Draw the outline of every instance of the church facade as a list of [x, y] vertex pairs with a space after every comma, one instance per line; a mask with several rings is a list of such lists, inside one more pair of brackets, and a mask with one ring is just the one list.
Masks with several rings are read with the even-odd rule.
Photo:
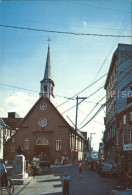
[[6, 142], [5, 159], [6, 160], [12, 161], [17, 151], [18, 147], [22, 149], [22, 152], [25, 156], [27, 160], [31, 160], [35, 156], [40, 156], [48, 160], [60, 160], [62, 156], [67, 157], [67, 159], [82, 159], [83, 147], [83, 143], [84, 137], [79, 131], [75, 131], [75, 129], [69, 125], [67, 121], [63, 117], [52, 103], [52, 99], [54, 98], [53, 91], [54, 87], [54, 83], [51, 77], [50, 49], [48, 46], [48, 50], [47, 57], [45, 71], [43, 80], [41, 81], [40, 92], [40, 97], [30, 110], [22, 121], [17, 132]]

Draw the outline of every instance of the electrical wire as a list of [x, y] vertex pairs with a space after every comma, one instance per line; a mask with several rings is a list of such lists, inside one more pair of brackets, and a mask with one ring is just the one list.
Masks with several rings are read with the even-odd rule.
[[10, 28], [22, 30], [26, 30], [40, 32], [52, 33], [63, 34], [69, 35], [82, 36], [91, 36], [106, 37], [121, 37], [128, 38], [132, 37], [128, 35], [118, 35], [102, 34], [86, 33], [82, 33], [70, 32], [66, 31], [68, 32], [62, 31], [51, 30], [41, 29], [31, 28], [25, 27], [21, 27], [8, 25], [4, 25], [0, 24], [1, 27]]
[[103, 96], [104, 97], [100, 99], [92, 109], [86, 116], [83, 120], [79, 125], [80, 126], [87, 118], [95, 109], [99, 104], [106, 96], [107, 95]]
[[93, 116], [80, 128], [79, 129], [79, 130], [85, 127], [87, 124], [91, 122], [91, 120], [92, 120], [96, 117], [99, 112], [100, 114], [100, 112], [106, 105], [106, 103], [104, 103]]
[[[118, 66], [122, 65], [122, 63], [123, 63], [128, 59], [131, 57], [132, 57], [132, 55], [129, 56], [119, 63]], [[69, 108], [65, 111], [62, 113], [60, 114], [64, 114], [72, 109], [76, 106], [76, 104], [74, 105], [73, 106]], [[58, 107], [61, 106], [69, 101], [70, 99], [66, 101], [59, 105]], [[94, 93], [89, 95], [87, 98], [87, 99], [92, 96], [96, 93], [96, 90]], [[71, 98], [71, 99], [78, 95], [79, 95], [79, 93], [77, 94]], [[83, 102], [84, 101], [86, 101], [84, 99], [82, 100], [81, 101], [79, 104]], [[102, 87], [98, 89], [97, 92], [101, 89]], [[121, 72], [120, 74], [122, 74]], [[118, 76], [119, 76], [119, 75], [118, 74]]]
[[124, 12], [127, 13], [125, 12], [127, 11], [114, 9], [102, 7], [89, 4], [81, 4], [83, 3], [79, 4], [81, 3], [75, 3], [74, 1], [74, 3], [70, 1], [64, 1], [71, 4], [78, 5], [86, 7], [91, 7], [105, 10], [109, 11], [120, 12]]
[[[88, 122], [80, 128], [78, 129], [81, 129], [86, 126], [90, 121], [91, 123], [91, 119], [92, 121], [98, 113], [106, 106], [109, 101], [109, 100], [101, 106], [98, 110], [92, 117], [92, 119], [91, 117], [89, 121], [88, 119]], [[120, 83], [119, 81], [117, 85], [119, 87], [118, 85], [121, 84], [122, 84], [123, 79], [127, 77], [126, 76], [131, 72], [127, 72], [125, 75], [125, 76], [122, 77], [120, 81]], [[132, 55], [128, 56], [125, 60], [121, 61], [118, 65], [119, 66], [125, 61], [131, 57], [132, 57]], [[123, 90], [120, 91], [116, 94], [116, 98], [118, 94], [119, 95], [122, 91]], [[91, 115], [92, 110], [85, 118], [86, 119], [89, 115], [90, 113]], [[113, 97], [112, 98], [111, 103], [112, 101], [115, 97], [115, 96]], [[79, 125], [80, 126], [84, 121]], [[120, 76], [122, 73], [124, 72], [120, 73]], [[95, 105], [94, 109], [96, 107]]]
[[[81, 100], [79, 103], [79, 105], [84, 101], [89, 98], [91, 97], [103, 88], [104, 87], [101, 87], [94, 92], [88, 96], [87, 95], [86, 99]], [[63, 114], [69, 111], [77, 105], [75, 103], [75, 105], [69, 108], [65, 111], [62, 113], [60, 114]]]
[[37, 91], [25, 88], [17, 87], [12, 85], [4, 84], [0, 83], [1, 86], [4, 86], [18, 89], [22, 90], [29, 91], [37, 93], [40, 93]]
[[[90, 119], [90, 120], [87, 121], [80, 129], [79, 127], [79, 130], [83, 128], [90, 122], [91, 122], [91, 120], [92, 120], [96, 117], [94, 116], [97, 116], [98, 112], [99, 114], [100, 112], [107, 104], [109, 100], [103, 104], [98, 110]], [[119, 95], [122, 91], [122, 90], [116, 94], [116, 96], [116, 98], [118, 94]], [[125, 77], [129, 74], [128, 72]], [[114, 99], [115, 97], [111, 98]], [[122, 81], [121, 79], [120, 83]]]
[[[96, 75], [95, 78], [97, 78], [100, 72], [108, 59], [108, 58], [113, 50], [115, 46], [118, 42], [119, 41], [119, 37], [117, 37], [113, 40], [115, 41], [113, 42], [109, 51], [103, 62]], [[125, 26], [124, 24], [124, 20], [123, 23], [117, 34], [118, 35], [122, 33], [123, 33], [123, 32], [126, 28], [127, 24], [128, 26], [129, 20], [126, 24], [126, 16], [125, 19]], [[128, 17], [128, 14], [127, 15]]]
[[[87, 89], [94, 85], [96, 83], [107, 75], [109, 73], [107, 73], [105, 74], [95, 81], [82, 90], [73, 96], [72, 95], [71, 99], [75, 97], [86, 90]], [[57, 108], [63, 105], [69, 101], [70, 101], [70, 99], [66, 101], [57, 106]]]

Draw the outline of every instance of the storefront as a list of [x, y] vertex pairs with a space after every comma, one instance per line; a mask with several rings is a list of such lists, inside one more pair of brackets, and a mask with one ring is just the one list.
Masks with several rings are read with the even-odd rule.
[[132, 167], [132, 144], [124, 144], [123, 147], [123, 156], [125, 165], [127, 168]]

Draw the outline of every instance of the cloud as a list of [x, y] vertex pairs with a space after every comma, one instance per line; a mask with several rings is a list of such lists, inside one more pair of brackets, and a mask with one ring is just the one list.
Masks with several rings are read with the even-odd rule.
[[39, 97], [38, 94], [33, 94], [31, 93], [29, 94], [25, 92], [17, 92], [9, 96], [4, 99], [5, 98], [0, 97], [1, 102], [1, 106], [0, 111], [1, 117], [7, 117], [7, 112], [16, 112], [21, 116], [19, 117], [24, 117], [31, 108], [35, 103]]
[[88, 25], [86, 21], [82, 21], [83, 26], [85, 27], [89, 26]]

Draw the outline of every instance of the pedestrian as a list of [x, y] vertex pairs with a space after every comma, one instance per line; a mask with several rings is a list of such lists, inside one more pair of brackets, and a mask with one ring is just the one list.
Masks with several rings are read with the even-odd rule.
[[68, 176], [67, 172], [65, 172], [63, 177], [62, 178], [63, 189], [62, 193], [63, 191], [63, 195], [69, 195], [69, 183], [71, 180], [70, 176]]
[[83, 165], [81, 160], [79, 163], [78, 169], [80, 177], [81, 179], [82, 175], [82, 169]]

